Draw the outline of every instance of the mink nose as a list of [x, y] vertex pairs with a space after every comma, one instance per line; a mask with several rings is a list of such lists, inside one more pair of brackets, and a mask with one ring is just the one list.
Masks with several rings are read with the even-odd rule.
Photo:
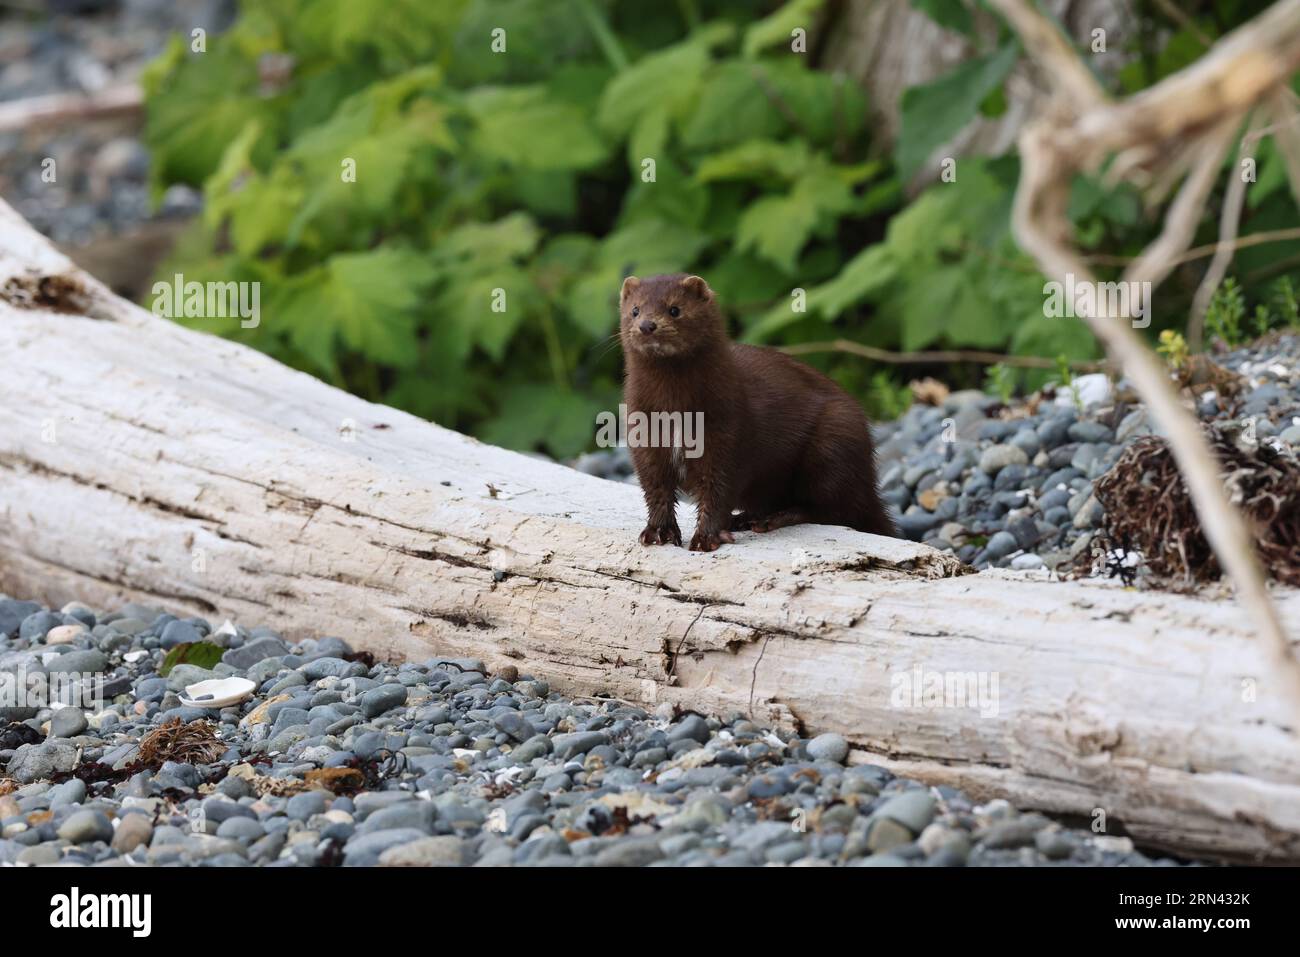
[[658, 325], [654, 321], [646, 319], [641, 321], [639, 325], [639, 328], [642, 333], [648, 335], [654, 332]]

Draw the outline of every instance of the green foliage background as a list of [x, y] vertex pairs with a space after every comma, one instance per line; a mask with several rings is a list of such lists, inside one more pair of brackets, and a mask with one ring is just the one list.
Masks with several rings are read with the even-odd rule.
[[[956, 183], [935, 183], [908, 200], [903, 186], [930, 155], [980, 112], [994, 116], [1004, 105], [1002, 87], [1022, 52], [1008, 31], [975, 33], [974, 1], [914, 0], [913, 5], [949, 28], [975, 37], [981, 53], [946, 76], [904, 92], [900, 141], [888, 151], [871, 137], [863, 91], [790, 50], [790, 29], [815, 23], [824, 1], [688, 0], [262, 0], [244, 3], [237, 25], [198, 54], [179, 36], [145, 77], [156, 188], [182, 182], [203, 188], [206, 212], [160, 275], [262, 282], [262, 324], [253, 330], [228, 321], [182, 320], [249, 344], [364, 397], [397, 406], [493, 442], [566, 457], [591, 445], [595, 412], [619, 401], [616, 294], [624, 274], [687, 270], [706, 275], [741, 337], [774, 345], [844, 337], [888, 348], [968, 347], [1086, 359], [1096, 348], [1081, 322], [1043, 321], [1043, 278], [1012, 242], [1008, 218], [1018, 167], [1015, 156], [960, 159]], [[1115, 255], [1134, 254], [1159, 226], [1135, 194], [1080, 180], [1071, 209], [1087, 248]], [[1152, 12], [1130, 35], [1109, 40], [1135, 54], [1114, 92], [1140, 90], [1203, 52], [1191, 29], [1154, 21]], [[1280, 159], [1265, 141], [1244, 232], [1293, 225], [1296, 216]], [[846, 355], [811, 356], [878, 415], [899, 411], [897, 375]], [[1266, 282], [1296, 267], [1300, 241], [1259, 245], [1238, 255], [1242, 295], [1262, 302]], [[1268, 4], [1220, 0], [1186, 5], [1198, 30], [1216, 37]], [[1151, 334], [1182, 323], [1194, 280], [1161, 291]], [[981, 369], [944, 370], [956, 384], [979, 384]], [[491, 52], [495, 28], [506, 30], [506, 53]], [[807, 312], [791, 309], [794, 288], [807, 292]], [[344, 157], [356, 161], [356, 182], [341, 177]], [[655, 160], [655, 182], [643, 182], [644, 158]], [[493, 290], [504, 290], [506, 310], [493, 312]]]

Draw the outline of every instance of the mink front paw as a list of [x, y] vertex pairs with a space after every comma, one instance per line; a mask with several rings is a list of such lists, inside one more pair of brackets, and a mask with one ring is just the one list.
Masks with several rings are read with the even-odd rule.
[[642, 532], [639, 539], [641, 544], [648, 546], [666, 544], [682, 545], [682, 535], [675, 521], [658, 525], [651, 523]]
[[734, 543], [734, 538], [730, 531], [724, 530], [714, 531], [696, 530], [689, 547], [691, 551], [698, 551], [711, 552], [716, 550], [724, 543]]

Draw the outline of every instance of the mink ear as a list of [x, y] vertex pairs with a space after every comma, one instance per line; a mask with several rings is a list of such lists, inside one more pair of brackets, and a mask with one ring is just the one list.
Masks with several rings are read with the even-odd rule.
[[640, 280], [634, 276], [629, 276], [623, 280], [620, 295], [620, 303], [626, 300], [629, 294], [635, 291], [640, 286]]
[[681, 281], [681, 285], [683, 289], [703, 300], [708, 300], [712, 298], [713, 292], [705, 280], [698, 276], [691, 275], [684, 277]]

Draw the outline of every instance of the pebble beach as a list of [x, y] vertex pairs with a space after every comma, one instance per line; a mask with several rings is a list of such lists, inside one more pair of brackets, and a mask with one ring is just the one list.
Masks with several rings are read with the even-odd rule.
[[[561, 694], [523, 671], [489, 672], [479, 660], [374, 663], [338, 638], [325, 636], [289, 643], [268, 629], [182, 618], [137, 603], [106, 611], [75, 603], [56, 609], [3, 597], [0, 611], [0, 672], [31, 686], [35, 673], [62, 687], [75, 703], [0, 708], [0, 865], [161, 866], [1124, 866], [1173, 865], [1172, 860], [1142, 853], [1125, 837], [1072, 827], [996, 799], [980, 804], [956, 789], [928, 787], [857, 759], [839, 734], [802, 739], [756, 725], [741, 715], [704, 715]], [[255, 689], [245, 700], [219, 709], [185, 704], [181, 697], [198, 682], [245, 677]], [[181, 663], [160, 675], [170, 649], [207, 643], [218, 646], [221, 658], [207, 667]], [[90, 687], [99, 700], [87, 703], [77, 692]]]

